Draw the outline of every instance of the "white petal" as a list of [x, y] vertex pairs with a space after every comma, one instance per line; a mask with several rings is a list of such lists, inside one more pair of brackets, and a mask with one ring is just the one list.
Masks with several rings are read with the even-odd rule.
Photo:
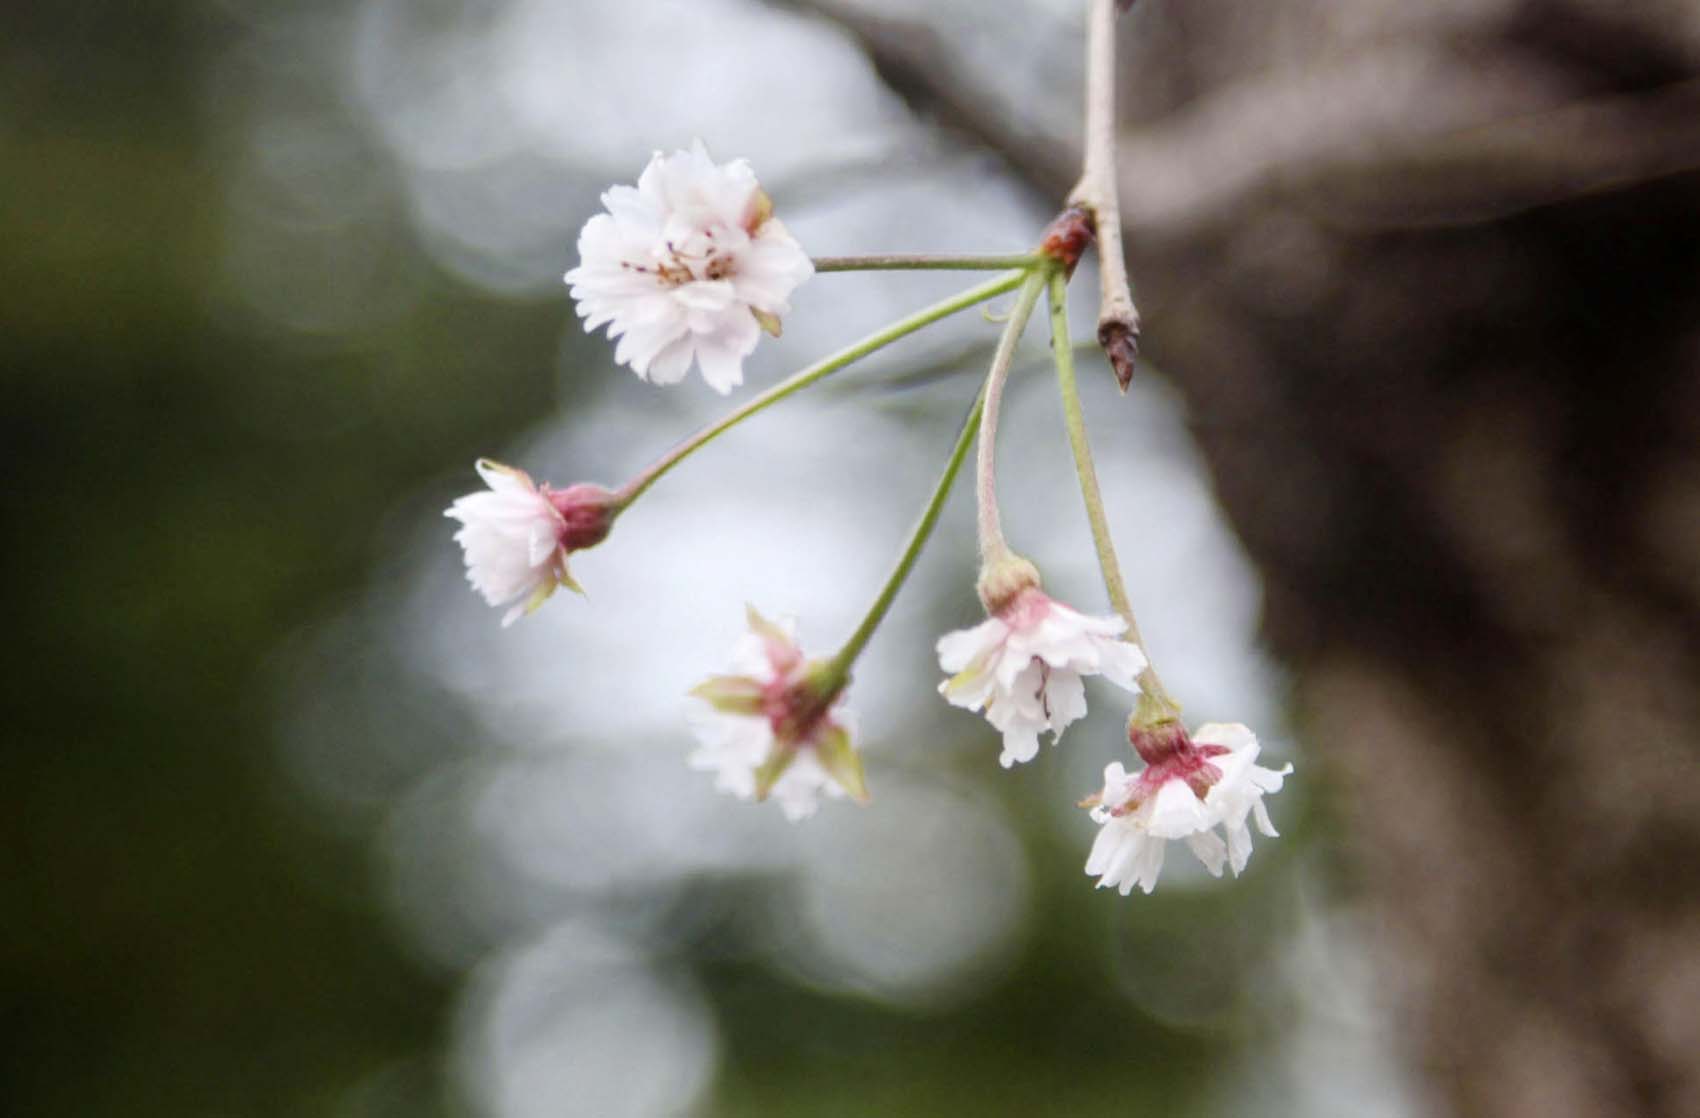
[[1243, 824], [1226, 826], [1231, 868], [1236, 877], [1244, 870], [1252, 851], [1252, 843], [1249, 831]]
[[1267, 837], [1279, 837], [1278, 833], [1273, 826], [1264, 804], [1260, 796], [1253, 804], [1253, 812], [1259, 831]]
[[1147, 659], [1137, 646], [1125, 641], [1115, 640], [1104, 640], [1099, 643], [1100, 675], [1108, 681], [1129, 691], [1139, 690], [1136, 677], [1147, 666]]
[[705, 345], [697, 350], [698, 363], [706, 382], [723, 396], [742, 383], [742, 354], [714, 345]]
[[1137, 883], [1148, 896], [1157, 884], [1163, 863], [1166, 843], [1154, 837], [1147, 837], [1142, 844], [1134, 860], [1132, 876], [1124, 882], [1121, 891], [1124, 896], [1130, 893], [1132, 885]]
[[1257, 745], [1257, 739], [1250, 729], [1242, 724], [1207, 723], [1198, 727], [1191, 736], [1196, 744], [1220, 745], [1234, 751]]
[[1212, 876], [1220, 877], [1228, 851], [1222, 839], [1212, 831], [1204, 831], [1188, 836], [1186, 840], [1190, 848]]
[[559, 532], [555, 522], [539, 519], [531, 523], [528, 534], [527, 553], [529, 566], [536, 568], [548, 563], [559, 545]]
[[1009, 768], [1018, 763], [1029, 762], [1037, 756], [1039, 749], [1039, 732], [1042, 726], [1033, 722], [1021, 721], [1012, 723], [1003, 730], [1003, 749], [999, 759], [1000, 766]]
[[647, 376], [654, 383], [661, 385], [673, 384], [683, 379], [689, 371], [694, 354], [694, 345], [688, 336], [674, 341], [659, 353], [649, 365]]
[[995, 618], [989, 618], [980, 624], [969, 629], [953, 631], [940, 638], [935, 646], [942, 671], [953, 674], [962, 671], [974, 660], [984, 654], [989, 654], [999, 646], [1008, 629], [1003, 622]]
[[1084, 683], [1078, 674], [1066, 670], [1052, 670], [1045, 685], [1046, 702], [1050, 712], [1049, 727], [1059, 737], [1067, 726], [1087, 713]]
[[1116, 804], [1125, 800], [1131, 792], [1133, 786], [1137, 781], [1137, 775], [1129, 773], [1120, 762], [1112, 762], [1104, 769], [1104, 784], [1100, 799], [1106, 804]]
[[1182, 780], [1167, 780], [1140, 812], [1151, 834], [1163, 838], [1182, 838], [1214, 826], [1215, 816]]

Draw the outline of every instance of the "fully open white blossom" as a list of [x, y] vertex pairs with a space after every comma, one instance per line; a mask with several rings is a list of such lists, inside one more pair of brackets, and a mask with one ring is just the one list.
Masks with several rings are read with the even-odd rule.
[[[1246, 816], [1254, 814], [1265, 835], [1275, 836], [1261, 796], [1280, 790], [1290, 765], [1277, 772], [1254, 764], [1260, 748], [1249, 728], [1239, 724], [1206, 724], [1164, 760], [1131, 774], [1117, 762], [1106, 767], [1104, 788], [1094, 799], [1091, 815], [1101, 828], [1090, 851], [1084, 872], [1099, 876], [1098, 887], [1117, 887], [1125, 897], [1135, 885], [1150, 894], [1159, 879], [1167, 841], [1184, 840], [1213, 876], [1220, 876], [1226, 862], [1236, 876], [1244, 869], [1252, 848]], [[1226, 835], [1226, 843], [1216, 830], [1219, 826]]]
[[867, 798], [853, 744], [854, 726], [848, 711], [833, 708], [837, 696], [828, 697], [818, 709], [800, 710], [798, 688], [807, 686], [809, 666], [796, 642], [794, 618], [771, 622], [750, 610], [751, 629], [734, 646], [731, 675], [715, 677], [694, 690], [689, 719], [700, 746], [687, 758], [691, 768], [715, 773], [715, 788], [745, 800], [775, 797], [787, 819], [795, 822], [815, 814], [821, 793], [831, 798]]
[[1004, 735], [1000, 764], [1007, 768], [1036, 757], [1041, 732], [1050, 732], [1055, 742], [1070, 723], [1087, 713], [1083, 676], [1097, 674], [1129, 691], [1138, 689], [1135, 678], [1147, 662], [1137, 646], [1118, 638], [1127, 625], [1121, 618], [1086, 616], [1054, 600], [1035, 586], [1022, 591], [980, 625], [948, 634], [936, 643], [940, 667], [951, 676], [940, 684], [939, 690], [951, 704], [971, 710], [984, 709], [987, 720]]
[[601, 197], [607, 212], [590, 218], [578, 238], [580, 265], [565, 274], [587, 332], [606, 324], [610, 338], [618, 338], [614, 359], [655, 384], [673, 384], [684, 378], [695, 361], [707, 383], [723, 394], [742, 382], [742, 361], [755, 349], [763, 327], [777, 335], [791, 292], [814, 273], [810, 258], [771, 211], [771, 204], [745, 160], [716, 165], [699, 140], [690, 150], [654, 155], [635, 186], [616, 185]]
[[481, 458], [475, 467], [489, 489], [458, 498], [444, 513], [463, 524], [453, 537], [463, 548], [467, 579], [492, 607], [517, 602], [503, 617], [504, 627], [543, 604], [560, 584], [577, 589], [566, 564], [570, 551], [593, 545], [607, 535], [615, 511], [611, 493], [595, 485], [577, 485], [558, 491], [536, 485], [526, 472]]

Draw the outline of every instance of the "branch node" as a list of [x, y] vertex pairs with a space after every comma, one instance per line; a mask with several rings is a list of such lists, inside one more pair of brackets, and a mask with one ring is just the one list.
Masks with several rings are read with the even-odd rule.
[[1038, 250], [1040, 255], [1062, 263], [1065, 276], [1071, 277], [1085, 249], [1093, 243], [1096, 233], [1096, 221], [1091, 208], [1073, 203], [1061, 212], [1045, 229]]

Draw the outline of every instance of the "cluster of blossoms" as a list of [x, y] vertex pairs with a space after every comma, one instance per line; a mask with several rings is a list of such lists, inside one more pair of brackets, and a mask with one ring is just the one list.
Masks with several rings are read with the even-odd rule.
[[[1258, 742], [1245, 726], [1209, 724], [1189, 736], [1148, 660], [1118, 582], [1080, 424], [1061, 296], [1076, 259], [1093, 235], [1089, 213], [1065, 211], [1035, 255], [995, 258], [1001, 277], [918, 313], [774, 387], [680, 446], [618, 491], [584, 483], [553, 490], [519, 470], [482, 460], [476, 468], [488, 487], [451, 504], [470, 583], [494, 607], [506, 607], [504, 626], [542, 605], [560, 585], [579, 590], [567, 567], [570, 554], [606, 540], [618, 516], [675, 464], [740, 420], [906, 333], [1000, 293], [1020, 289], [986, 383], [916, 533], [861, 627], [835, 655], [810, 659], [797, 643], [794, 621], [770, 621], [751, 609], [729, 673], [711, 677], [692, 691], [691, 725], [700, 744], [688, 764], [714, 774], [715, 787], [743, 799], [774, 799], [793, 822], [815, 814], [821, 797], [869, 800], [851, 718], [842, 705], [853, 664], [908, 574], [977, 433], [982, 566], [977, 588], [986, 619], [937, 641], [941, 695], [953, 705], [981, 713], [1002, 737], [1002, 767], [1033, 761], [1045, 734], [1054, 742], [1087, 711], [1085, 677], [1098, 676], [1135, 697], [1127, 737], [1145, 766], [1134, 773], [1111, 763], [1102, 790], [1082, 803], [1101, 828], [1085, 867], [1105, 887], [1153, 889], [1169, 840], [1184, 840], [1212, 874], [1243, 869], [1251, 851], [1249, 819], [1274, 836], [1262, 797], [1279, 790], [1286, 772], [1258, 766]], [[715, 164], [700, 143], [688, 151], [655, 155], [635, 185], [610, 188], [579, 238], [580, 264], [565, 275], [587, 331], [606, 326], [618, 361], [657, 385], [677, 383], [694, 367], [722, 394], [742, 382], [742, 364], [765, 331], [776, 335], [793, 291], [820, 268], [787, 231], [746, 163]], [[1049, 287], [1054, 347], [1081, 478], [1116, 615], [1087, 615], [1047, 595], [1035, 565], [1010, 551], [998, 523], [992, 462], [998, 404], [1015, 345], [1041, 292]], [[964, 268], [991, 266], [961, 257]]]

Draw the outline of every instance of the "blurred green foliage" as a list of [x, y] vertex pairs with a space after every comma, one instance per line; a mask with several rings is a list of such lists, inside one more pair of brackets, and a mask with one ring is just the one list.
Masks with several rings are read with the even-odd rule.
[[[1, 1059], [10, 1113], [41, 1115], [323, 1114], [344, 1089], [390, 1064], [432, 1068], [449, 987], [405, 958], [386, 925], [363, 847], [318, 831], [280, 783], [261, 678], [267, 656], [293, 625], [330, 609], [361, 585], [377, 524], [398, 494], [548, 403], [560, 310], [482, 303], [446, 286], [385, 336], [318, 345], [250, 330], [218, 300], [226, 160], [202, 133], [198, 67], [229, 30], [196, 4], [41, 4], [8, 9], [0, 39], [5, 78], [0, 119], [0, 369], [3, 375], [5, 617], [15, 655], [7, 672], [5, 809], [8, 915], [0, 925], [0, 980], [10, 1040]], [[401, 367], [412, 382], [403, 401], [385, 386]], [[477, 319], [479, 349], [465, 345], [460, 323]]]

